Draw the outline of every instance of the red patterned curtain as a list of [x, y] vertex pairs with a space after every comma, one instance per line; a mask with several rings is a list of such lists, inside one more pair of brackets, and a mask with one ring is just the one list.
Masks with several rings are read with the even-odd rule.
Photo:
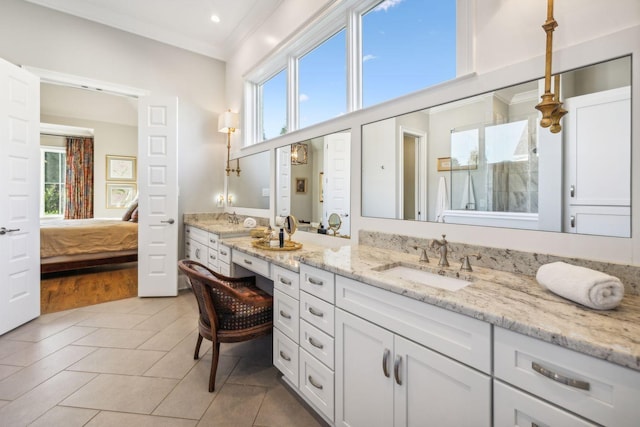
[[74, 219], [93, 218], [94, 157], [94, 143], [93, 138], [88, 138], [68, 137], [66, 148], [66, 194], [65, 219]]

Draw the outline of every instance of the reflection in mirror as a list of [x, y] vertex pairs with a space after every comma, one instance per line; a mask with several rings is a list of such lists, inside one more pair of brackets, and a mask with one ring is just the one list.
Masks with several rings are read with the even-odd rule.
[[236, 207], [262, 209], [269, 209], [270, 186], [269, 179], [270, 165], [269, 167], [270, 158], [268, 150], [263, 152], [239, 158], [241, 173], [239, 177], [233, 174], [227, 177], [228, 182], [227, 195], [227, 206], [232, 207]]
[[[298, 222], [298, 230], [317, 233], [319, 229], [326, 230], [329, 217], [333, 212], [341, 218], [342, 224], [337, 233], [343, 237], [350, 236], [350, 131], [345, 131], [316, 138], [291, 145], [277, 148], [277, 169], [276, 214], [280, 216], [295, 215]], [[301, 164], [300, 159], [306, 154], [306, 164]]]
[[441, 222], [630, 237], [631, 123], [631, 62], [629, 56], [561, 73], [561, 99], [569, 113], [563, 118], [562, 133], [553, 134], [540, 128], [535, 107], [543, 90], [543, 81], [532, 81], [365, 125], [362, 130], [362, 216]]

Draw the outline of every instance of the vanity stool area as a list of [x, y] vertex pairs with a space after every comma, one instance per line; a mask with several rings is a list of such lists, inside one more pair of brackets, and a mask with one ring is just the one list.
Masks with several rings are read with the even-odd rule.
[[[230, 273], [248, 270], [272, 282], [274, 301], [273, 364], [282, 374], [282, 380], [330, 425], [341, 426], [597, 426], [635, 426], [640, 418], [640, 296], [628, 294], [616, 310], [600, 312], [583, 308], [543, 290], [533, 277], [476, 266], [465, 276], [472, 284], [454, 292], [387, 275], [388, 265], [419, 265], [419, 256], [362, 244], [332, 248], [306, 243], [300, 251], [276, 252], [253, 248], [250, 237], [223, 237], [217, 245], [230, 253]], [[190, 241], [191, 256], [203, 257], [204, 249]], [[194, 223], [187, 225], [191, 239], [203, 231]], [[450, 272], [458, 272], [460, 264], [451, 263]], [[208, 246], [209, 259], [215, 250]]]

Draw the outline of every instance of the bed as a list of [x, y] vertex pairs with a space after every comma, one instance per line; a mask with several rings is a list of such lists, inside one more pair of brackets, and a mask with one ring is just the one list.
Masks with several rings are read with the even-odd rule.
[[137, 261], [137, 245], [138, 226], [137, 221], [118, 219], [94, 219], [54, 220], [46, 220], [41, 223], [41, 273], [50, 273], [113, 264], [117, 264]]

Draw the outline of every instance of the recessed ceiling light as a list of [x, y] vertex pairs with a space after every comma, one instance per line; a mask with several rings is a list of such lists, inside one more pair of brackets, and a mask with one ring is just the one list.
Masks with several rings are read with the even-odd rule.
[[220, 19], [218, 15], [214, 14], [211, 17], [211, 21], [215, 23], [219, 23], [220, 21]]

